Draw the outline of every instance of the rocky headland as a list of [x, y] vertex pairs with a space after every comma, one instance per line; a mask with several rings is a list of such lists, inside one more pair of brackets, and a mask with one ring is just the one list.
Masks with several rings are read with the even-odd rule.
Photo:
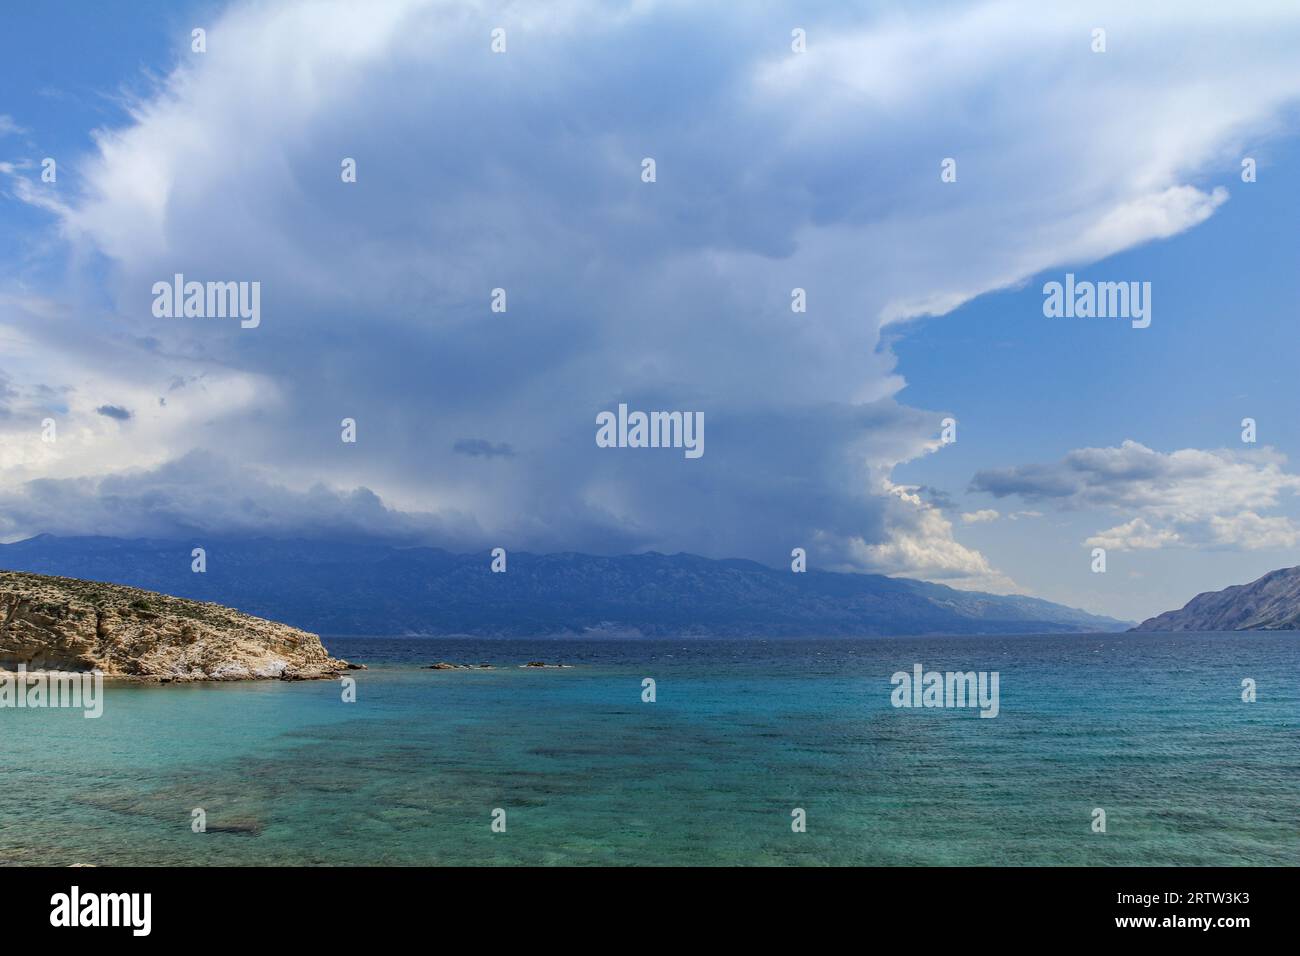
[[300, 680], [331, 678], [357, 666], [330, 656], [316, 634], [238, 612], [218, 604], [198, 602], [124, 586], [18, 572], [0, 571], [0, 670], [14, 670], [22, 664], [27, 670], [100, 671], [106, 676], [173, 682], [263, 679]]

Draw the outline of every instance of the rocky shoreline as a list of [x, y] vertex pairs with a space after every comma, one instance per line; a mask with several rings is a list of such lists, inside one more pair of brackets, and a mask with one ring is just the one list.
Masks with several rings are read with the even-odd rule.
[[0, 670], [13, 672], [21, 665], [30, 674], [44, 671], [101, 672], [105, 678], [166, 683], [271, 679], [290, 681], [332, 679], [347, 671], [364, 667], [330, 656], [316, 634], [235, 611], [221, 605], [187, 600], [125, 586], [18, 572], [0, 571]]

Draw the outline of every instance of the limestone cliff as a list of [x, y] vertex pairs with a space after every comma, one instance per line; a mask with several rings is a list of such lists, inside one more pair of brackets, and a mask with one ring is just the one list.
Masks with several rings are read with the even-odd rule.
[[0, 669], [12, 670], [24, 663], [28, 670], [101, 670], [105, 675], [177, 681], [271, 678], [291, 680], [333, 677], [351, 665], [329, 656], [317, 635], [235, 611], [217, 604], [191, 601], [124, 586], [0, 570]]

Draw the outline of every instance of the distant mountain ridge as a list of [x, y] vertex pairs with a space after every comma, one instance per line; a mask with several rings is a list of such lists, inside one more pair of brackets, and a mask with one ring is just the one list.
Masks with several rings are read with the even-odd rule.
[[491, 573], [489, 554], [454, 554], [437, 548], [401, 548], [376, 544], [256, 539], [206, 540], [207, 573], [191, 572], [191, 541], [41, 536], [0, 547], [0, 568], [123, 584], [227, 606], [325, 635], [463, 635], [493, 637], [575, 636], [596, 633], [651, 636], [804, 637], [1014, 633], [1077, 633], [1121, 630], [1130, 624], [1029, 597], [982, 594], [914, 580], [810, 570], [800, 575], [745, 560], [651, 553], [610, 557], [570, 553], [541, 555], [511, 552], [506, 573]]
[[1191, 599], [1182, 609], [1166, 612], [1138, 624], [1133, 631], [1222, 631], [1245, 630], [1300, 630], [1300, 566], [1272, 571], [1248, 584], [1231, 586], [1220, 591], [1204, 592]]

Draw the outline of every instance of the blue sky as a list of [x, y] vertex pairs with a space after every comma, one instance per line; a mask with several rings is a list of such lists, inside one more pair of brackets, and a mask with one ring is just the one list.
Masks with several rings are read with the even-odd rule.
[[[234, 533], [368, 537], [465, 549], [685, 551], [783, 564], [801, 546], [814, 567], [914, 576], [962, 587], [1029, 593], [1130, 619], [1298, 561], [1292, 327], [1300, 286], [1295, 265], [1299, 14], [1273, 5], [1096, 4], [1055, 11], [1030, 3], [764, 5], [739, 20], [728, 6], [678, 2], [509, 4], [384, 0], [367, 6], [322, 2], [41, 4], [7, 12], [0, 61], [0, 538], [44, 532], [198, 536]], [[596, 447], [594, 416], [625, 401], [634, 409], [703, 412], [707, 453]], [[179, 272], [195, 280], [260, 282], [262, 324], [153, 316], [151, 286]], [[1043, 284], [1069, 271], [1082, 280], [1151, 282], [1153, 323], [1043, 316]], [[938, 441], [943, 416], [959, 420], [956, 443]], [[1257, 419], [1259, 442], [1242, 444], [1240, 420]], [[807, 289], [808, 313], [789, 311], [794, 287]], [[58, 182], [41, 182], [42, 158], [57, 158]], [[358, 442], [340, 442], [342, 418], [358, 421]], [[192, 28], [207, 29], [207, 52], [190, 51]], [[506, 314], [487, 308], [496, 287], [508, 291]], [[357, 159], [357, 182], [341, 182], [342, 158]], [[957, 182], [940, 181], [943, 158], [957, 159]], [[1107, 573], [1089, 569], [1096, 546], [1107, 549]], [[1245, 156], [1257, 160], [1258, 182], [1240, 180]], [[493, 28], [506, 29], [506, 53], [490, 51]], [[807, 30], [807, 52], [791, 50], [792, 28]], [[643, 158], [656, 159], [657, 181], [641, 181]]]
[[[1172, 238], [1074, 268], [1080, 278], [1142, 277], [1154, 282], [1158, 320], [1139, 333], [1123, 325], [1094, 320], [1043, 319], [1041, 285], [1065, 269], [1038, 277], [1023, 289], [984, 295], [950, 314], [909, 326], [893, 346], [909, 381], [899, 400], [953, 412], [961, 421], [958, 444], [897, 469], [899, 480], [965, 492], [974, 473], [1013, 461], [1052, 461], [1074, 448], [1114, 446], [1133, 439], [1161, 452], [1190, 448], [1242, 448], [1240, 421], [1248, 416], [1258, 420], [1258, 446], [1269, 446], [1293, 459], [1300, 448], [1300, 421], [1289, 413], [1297, 391], [1293, 357], [1287, 346], [1300, 292], [1294, 224], [1300, 216], [1300, 195], [1289, 185], [1300, 162], [1295, 141], [1282, 138], [1253, 149], [1263, 171], [1257, 183], [1232, 189], [1232, 198], [1207, 223]], [[1139, 616], [1151, 605], [1148, 590], [1166, 603], [1298, 563], [1295, 548], [1195, 548], [1109, 553], [1107, 576], [1091, 574], [1090, 549], [1080, 544], [1101, 525], [1093, 510], [1052, 512], [1032, 528], [1003, 521], [971, 524], [962, 539], [994, 555], [1017, 581], [1062, 600]], [[1034, 508], [974, 492], [961, 499], [964, 510]], [[1080, 555], [1073, 580], [1063, 580], [1055, 553], [1076, 542]], [[1112, 596], [1116, 570], [1128, 580], [1129, 597]], [[1277, 512], [1295, 517], [1294, 503], [1283, 499]], [[1232, 185], [1231, 172], [1205, 181]]]

